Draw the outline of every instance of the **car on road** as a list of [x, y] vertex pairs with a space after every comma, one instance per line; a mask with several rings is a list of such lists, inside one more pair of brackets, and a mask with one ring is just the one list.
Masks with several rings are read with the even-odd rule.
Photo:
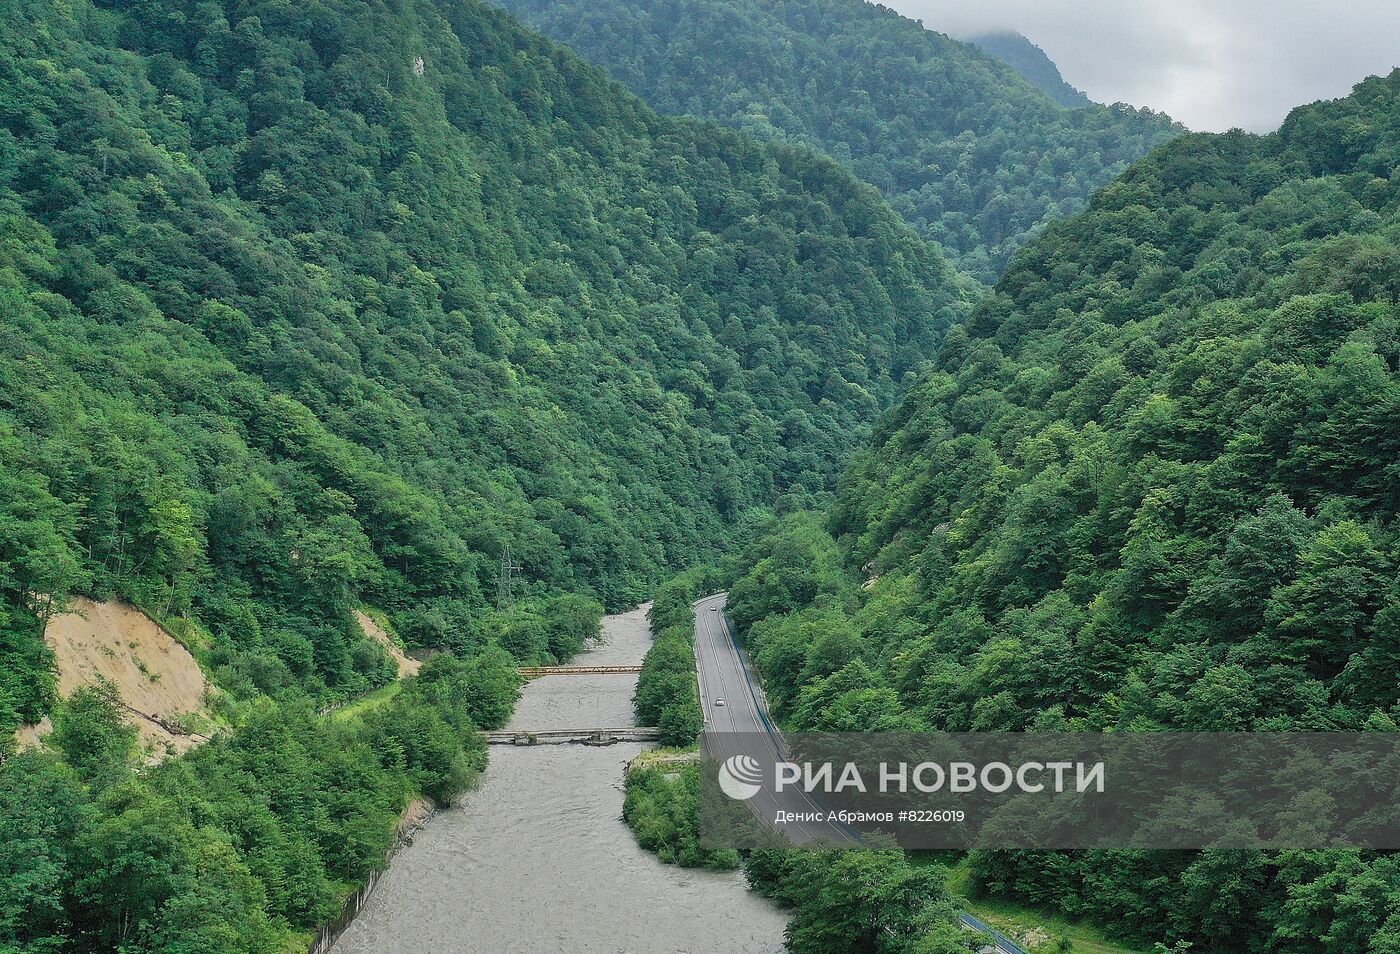
[[720, 698], [715, 701], [715, 707], [722, 707], [726, 705], [724, 698]]
[[717, 606], [713, 606], [709, 608], [711, 612], [715, 612], [719, 611]]

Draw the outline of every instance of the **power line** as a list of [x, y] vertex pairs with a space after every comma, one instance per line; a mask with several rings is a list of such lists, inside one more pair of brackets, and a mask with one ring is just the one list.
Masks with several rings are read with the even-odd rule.
[[523, 568], [518, 565], [514, 564], [510, 546], [506, 545], [502, 551], [496, 604], [498, 611], [507, 609], [513, 604], [513, 574]]

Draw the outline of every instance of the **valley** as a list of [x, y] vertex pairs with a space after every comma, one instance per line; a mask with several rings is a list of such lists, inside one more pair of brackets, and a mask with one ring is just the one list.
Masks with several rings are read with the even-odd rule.
[[[1194, 133], [1152, 106], [1094, 103], [1014, 21], [960, 33], [858, 0], [10, 0], [0, 13], [0, 954], [324, 954], [348, 911], [366, 900], [335, 952], [974, 954], [991, 942], [1014, 954], [1396, 954], [1400, 949], [1400, 859], [1377, 840], [1400, 793], [1382, 767], [1356, 842], [1164, 852], [1121, 843], [1082, 852], [712, 845], [699, 837], [702, 729], [848, 733], [1280, 733], [1400, 736], [1400, 71], [1355, 78], [1350, 94], [1300, 103], [1275, 131]], [[1210, 94], [1241, 64], [1310, 89], [1311, 73], [1284, 55], [1235, 56], [1270, 37], [1174, 6], [1191, 30], [1062, 4], [1083, 61]], [[1289, 14], [1336, 47], [1288, 47], [1339, 60], [1335, 21], [1303, 5]], [[1310, 795], [1297, 814], [1331, 819]], [[1378, 36], [1396, 13], [1369, 11]]]

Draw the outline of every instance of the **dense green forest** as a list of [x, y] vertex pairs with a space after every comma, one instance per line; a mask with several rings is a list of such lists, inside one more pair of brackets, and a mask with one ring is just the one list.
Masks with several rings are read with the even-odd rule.
[[[1400, 716], [1400, 381], [1400, 75], [1364, 83], [1351, 98], [1297, 110], [1278, 134], [1180, 137], [1096, 189], [1178, 130], [1165, 116], [1119, 107], [1061, 108], [1000, 61], [859, 0], [729, 0], [579, 3], [512, 0], [513, 9], [603, 66], [594, 66], [478, 0], [12, 0], [0, 7], [0, 843], [0, 953], [222, 954], [295, 950], [377, 866], [410, 799], [451, 799], [486, 763], [478, 730], [505, 724], [519, 689], [518, 663], [565, 660], [597, 634], [601, 612], [644, 600], [668, 574], [747, 542], [729, 603], [784, 724], [804, 729], [1396, 729]], [[979, 890], [1101, 921], [1123, 935], [1220, 954], [1396, 954], [1400, 949], [1400, 862], [1363, 853], [1222, 853], [975, 854], [967, 863]], [[93, 685], [58, 701], [43, 626], [70, 593], [133, 601], [178, 634], [212, 676], [219, 735], [188, 754], [149, 766], [110, 686]], [[794, 913], [788, 941], [795, 951], [966, 949], [938, 870], [896, 853], [768, 852], [748, 858], [750, 882]], [[688, 601], [717, 582], [702, 568], [660, 589], [636, 710], [681, 745], [698, 729]], [[726, 865], [693, 842], [694, 773], [650, 773], [629, 789], [628, 821], [671, 860]], [[407, 680], [353, 619], [372, 605], [407, 644], [447, 648]], [[14, 754], [12, 729], [49, 715], [49, 748]], [[509, 594], [495, 585], [504, 561], [517, 567]]]
[[[7, 333], [0, 345], [0, 601], [6, 723], [37, 718], [51, 701], [37, 635], [54, 599], [69, 591], [121, 595], [188, 629], [223, 686], [244, 695], [299, 689], [325, 699], [357, 693], [390, 677], [382, 652], [356, 634], [348, 610], [359, 599], [387, 610], [408, 642], [473, 651], [498, 636], [520, 659], [551, 659], [549, 592], [576, 591], [614, 607], [641, 599], [662, 573], [730, 540], [752, 510], [807, 501], [831, 485], [838, 463], [962, 309], [964, 283], [862, 184], [834, 163], [801, 148], [760, 145], [715, 127], [660, 117], [593, 68], [478, 2], [200, 3], [70, 4], [7, 4], [0, 36], [0, 286]], [[500, 619], [490, 612], [501, 553], [509, 547], [528, 599]]]
[[[1349, 98], [1296, 109], [1275, 135], [1192, 135], [1160, 148], [1095, 197], [1087, 213], [1050, 227], [1018, 256], [986, 301], [945, 340], [934, 369], [880, 425], [826, 515], [791, 516], [748, 550], [728, 602], [782, 721], [803, 729], [1395, 731], [1400, 720], [1400, 470], [1400, 72], [1361, 83]], [[970, 862], [979, 890], [1101, 921], [1120, 935], [1208, 952], [1393, 952], [1400, 949], [1400, 862], [1356, 852], [1118, 852], [976, 854]]]
[[972, 954], [985, 948], [986, 937], [964, 929], [957, 919], [957, 904], [946, 888], [945, 871], [941, 866], [913, 864], [900, 850], [828, 850], [781, 847], [750, 851], [745, 874], [751, 887], [791, 913], [784, 946], [793, 954], [835, 954], [839, 952], [878, 952], [892, 954]]
[[696, 599], [721, 589], [722, 570], [708, 566], [698, 566], [680, 574], [658, 587], [648, 614], [653, 641], [644, 659], [634, 696], [636, 724], [661, 728], [661, 745], [681, 747], [693, 745], [703, 728], [704, 717], [700, 711], [694, 649], [695, 624], [692, 604]]
[[[655, 760], [645, 755], [628, 766], [623, 816], [641, 846], [668, 864], [726, 870], [743, 866], [750, 887], [790, 913], [785, 947], [796, 954], [831, 954], [877, 950], [891, 954], [970, 954], [984, 946], [984, 935], [961, 928], [953, 898], [946, 887], [947, 870], [934, 859], [907, 858], [900, 851], [813, 850], [776, 846], [742, 853], [707, 842], [700, 819], [702, 763], [675, 764], [664, 749]], [[662, 745], [693, 749], [704, 723], [698, 705], [693, 639], [695, 630], [693, 600], [719, 590], [739, 567], [737, 553], [713, 564], [694, 567], [659, 586], [649, 612], [654, 641], [645, 658], [634, 699], [638, 724], [658, 725], [663, 731]]]
[[806, 143], [836, 157], [873, 185], [925, 236], [937, 242], [963, 270], [990, 284], [1013, 253], [1040, 224], [1082, 209], [1092, 192], [1152, 148], [1181, 130], [1163, 115], [1124, 106], [1062, 109], [1000, 60], [864, 0], [500, 0], [530, 24], [601, 65], [663, 112], [705, 117], [768, 140]]
[[1089, 105], [1091, 101], [1086, 94], [1065, 81], [1056, 65], [1040, 47], [1021, 34], [1011, 31], [997, 31], [965, 38], [967, 42], [1005, 62], [1024, 78], [1061, 106], [1075, 108]]
[[[0, 553], [0, 951], [263, 952], [297, 944], [381, 860], [401, 808], [413, 796], [449, 797], [484, 763], [475, 729], [501, 725], [515, 702], [517, 663], [566, 659], [597, 632], [600, 612], [640, 600], [665, 573], [731, 543], [762, 513], [811, 505], [832, 489], [839, 465], [965, 310], [972, 286], [840, 164], [798, 145], [766, 144], [693, 120], [661, 117], [599, 70], [475, 0], [17, 3], [0, 7]], [[99, 686], [58, 703], [42, 628], [71, 592], [132, 600], [168, 626], [193, 650], [219, 687], [209, 702], [228, 731], [189, 755], [146, 767], [110, 689]], [[374, 605], [408, 644], [450, 649], [397, 686], [391, 661], [352, 621], [361, 604]], [[14, 726], [52, 715], [51, 751], [12, 755]], [[510, 598], [498, 601], [496, 577], [506, 554], [518, 568]], [[379, 688], [367, 703], [318, 717], [314, 710]]]

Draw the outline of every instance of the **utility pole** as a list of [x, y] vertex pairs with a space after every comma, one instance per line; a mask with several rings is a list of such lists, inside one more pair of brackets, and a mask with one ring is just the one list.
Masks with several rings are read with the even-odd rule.
[[513, 602], [513, 573], [523, 568], [514, 564], [510, 546], [506, 544], [501, 555], [500, 572], [498, 581], [497, 604], [497, 609], [502, 611], [509, 608]]

